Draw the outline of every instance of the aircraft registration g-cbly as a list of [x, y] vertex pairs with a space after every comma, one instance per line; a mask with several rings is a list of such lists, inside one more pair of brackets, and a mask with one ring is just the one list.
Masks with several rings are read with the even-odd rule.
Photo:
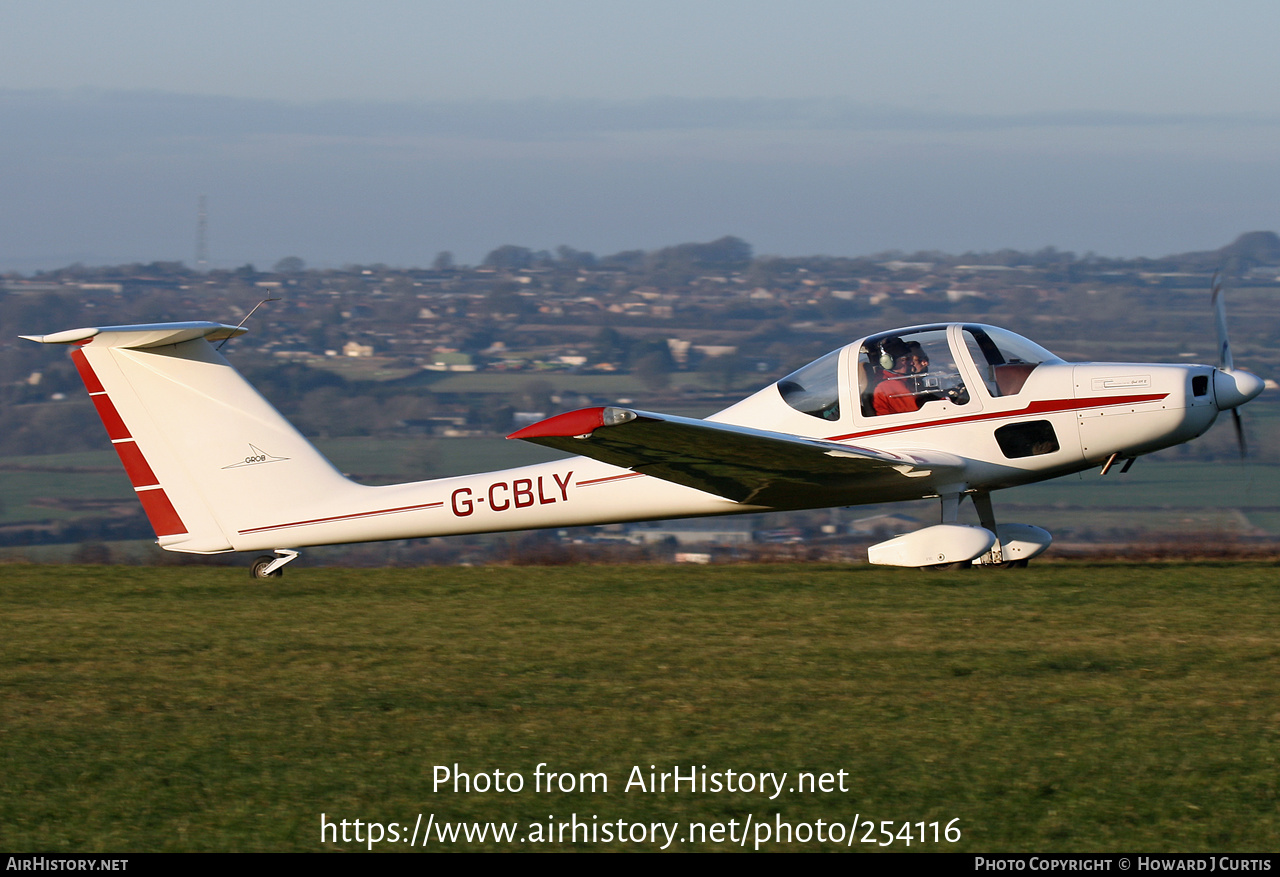
[[[271, 550], [251, 564], [255, 577], [275, 575], [306, 546], [554, 527], [843, 506], [939, 498], [940, 523], [871, 546], [870, 562], [907, 567], [1021, 566], [1050, 546], [1050, 533], [1028, 524], [996, 523], [990, 492], [1124, 461], [1201, 436], [1221, 412], [1235, 409], [1262, 392], [1262, 379], [1233, 367], [1220, 292], [1215, 288], [1219, 365], [1069, 363], [1020, 335], [996, 327], [959, 322], [924, 325], [875, 334], [847, 344], [705, 420], [671, 416], [615, 406], [587, 408], [553, 416], [508, 436], [572, 453], [567, 459], [500, 471], [385, 486], [364, 486], [347, 479], [244, 379], [213, 346], [246, 330], [207, 321], [85, 328], [26, 338], [67, 346], [163, 549], [200, 554]], [[963, 498], [971, 497], [981, 525], [957, 523]]]

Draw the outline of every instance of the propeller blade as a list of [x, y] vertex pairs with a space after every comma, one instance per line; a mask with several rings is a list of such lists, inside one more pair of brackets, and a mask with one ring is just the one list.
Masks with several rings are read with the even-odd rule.
[[1247, 452], [1247, 448], [1242, 421], [1242, 417], [1238, 408], [1232, 408], [1232, 413], [1239, 449], [1241, 460], [1245, 459]]
[[1228, 338], [1226, 324], [1225, 303], [1222, 284], [1216, 271], [1212, 283], [1212, 292], [1211, 296], [1216, 325], [1219, 359], [1217, 368], [1229, 371], [1233, 369], [1233, 361]]

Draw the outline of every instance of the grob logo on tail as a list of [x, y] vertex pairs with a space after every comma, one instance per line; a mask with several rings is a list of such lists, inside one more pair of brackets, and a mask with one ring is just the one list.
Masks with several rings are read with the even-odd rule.
[[230, 469], [272, 462], [278, 462], [287, 460], [287, 457], [279, 457], [271, 455], [254, 445], [249, 444], [250, 453], [240, 461], [223, 467], [225, 469]]

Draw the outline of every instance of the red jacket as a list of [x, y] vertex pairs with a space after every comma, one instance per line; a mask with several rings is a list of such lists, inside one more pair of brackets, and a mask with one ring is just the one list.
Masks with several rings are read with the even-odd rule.
[[907, 376], [887, 371], [883, 380], [875, 387], [873, 395], [873, 407], [877, 415], [919, 411], [920, 403]]

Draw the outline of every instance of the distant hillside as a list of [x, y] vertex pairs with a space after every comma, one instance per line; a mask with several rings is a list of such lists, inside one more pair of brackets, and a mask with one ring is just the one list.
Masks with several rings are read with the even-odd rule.
[[1170, 261], [1201, 270], [1213, 270], [1224, 267], [1232, 273], [1244, 272], [1260, 266], [1280, 266], [1280, 236], [1271, 231], [1255, 231], [1240, 235], [1234, 242], [1216, 250], [1186, 253], [1167, 257], [1164, 261]]

